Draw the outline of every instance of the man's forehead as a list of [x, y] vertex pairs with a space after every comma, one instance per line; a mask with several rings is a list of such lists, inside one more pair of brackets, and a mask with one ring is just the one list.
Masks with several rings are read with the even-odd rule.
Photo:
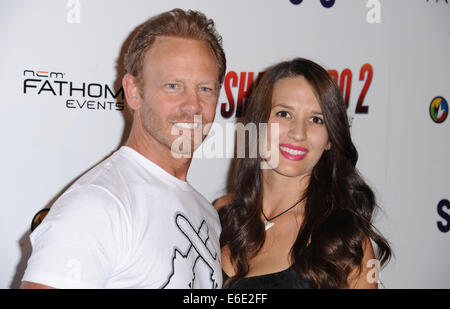
[[212, 53], [212, 50], [207, 42], [198, 39], [190, 38], [175, 36], [161, 35], [163, 36], [157, 36], [149, 48], [147, 49], [146, 54], [150, 54], [154, 51], [160, 51], [164, 50], [165, 52], [170, 51], [176, 52], [179, 50], [175, 47], [193, 46], [194, 45], [207, 47]]

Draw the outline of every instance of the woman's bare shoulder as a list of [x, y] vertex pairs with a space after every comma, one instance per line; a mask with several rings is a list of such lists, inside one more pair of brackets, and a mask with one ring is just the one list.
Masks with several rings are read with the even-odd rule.
[[229, 193], [217, 199], [213, 202], [213, 205], [218, 212], [222, 207], [227, 205], [231, 203], [233, 197], [231, 193]]

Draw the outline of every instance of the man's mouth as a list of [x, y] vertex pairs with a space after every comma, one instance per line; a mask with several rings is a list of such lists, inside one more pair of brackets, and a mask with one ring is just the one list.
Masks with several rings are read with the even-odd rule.
[[173, 124], [175, 126], [182, 129], [189, 130], [193, 130], [197, 129], [200, 125], [200, 123], [196, 122], [197, 123], [187, 122], [177, 122]]

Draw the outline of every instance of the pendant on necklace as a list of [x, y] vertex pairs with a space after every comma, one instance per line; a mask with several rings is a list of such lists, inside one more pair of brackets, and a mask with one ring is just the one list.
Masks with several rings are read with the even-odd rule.
[[271, 221], [264, 220], [265, 228], [266, 231], [272, 227], [275, 223], [273, 222], [269, 222]]

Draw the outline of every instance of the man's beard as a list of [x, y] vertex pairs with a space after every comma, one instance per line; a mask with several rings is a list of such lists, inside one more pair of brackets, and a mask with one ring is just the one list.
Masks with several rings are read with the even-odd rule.
[[[190, 133], [188, 134], [181, 129], [174, 127], [173, 123], [180, 122], [192, 122], [194, 117], [191, 115], [181, 115], [175, 118], [171, 118], [164, 120], [156, 116], [152, 109], [149, 105], [144, 103], [142, 107], [141, 120], [145, 131], [156, 141], [168, 149], [179, 154], [187, 155], [188, 154], [192, 154], [200, 145], [206, 137], [207, 134], [203, 134], [205, 124], [201, 115], [197, 116], [201, 118], [200, 127], [195, 130], [195, 134]], [[185, 142], [181, 145], [186, 147], [173, 147], [173, 143], [182, 135], [186, 135]], [[200, 130], [200, 132], [196, 131]]]

